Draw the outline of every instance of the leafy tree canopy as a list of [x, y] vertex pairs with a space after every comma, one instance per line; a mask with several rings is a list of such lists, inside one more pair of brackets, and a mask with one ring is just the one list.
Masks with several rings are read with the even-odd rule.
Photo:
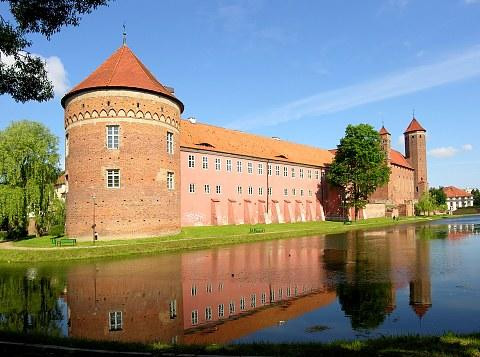
[[436, 204], [429, 192], [424, 192], [415, 206], [415, 207], [419, 214], [424, 214], [422, 215], [428, 214], [428, 215], [436, 209]]
[[478, 189], [473, 189], [471, 193], [472, 193], [474, 202], [473, 203], [475, 207], [480, 207], [480, 190]]
[[446, 200], [447, 198], [445, 192], [443, 191], [443, 187], [436, 188], [432, 187], [433, 188], [430, 188], [429, 192], [433, 201], [437, 206], [444, 205], [446, 204]]
[[87, 14], [100, 6], [106, 5], [109, 0], [0, 0], [0, 2], [9, 2], [11, 15], [16, 23], [13, 23], [0, 14], [0, 94], [10, 94], [16, 101], [25, 102], [29, 100], [44, 101], [53, 98], [53, 87], [47, 76], [46, 63], [40, 58], [32, 55], [26, 50], [33, 43], [25, 37], [30, 33], [39, 33], [49, 39], [64, 26], [78, 26], [81, 19], [80, 15]]
[[0, 219], [12, 235], [20, 235], [24, 233], [29, 216], [35, 217], [40, 230], [46, 223], [46, 217], [52, 200], [54, 196], [53, 187], [59, 173], [58, 139], [43, 124], [29, 121], [20, 121], [13, 123], [3, 131], [0, 131]]
[[357, 218], [359, 209], [364, 207], [368, 201], [368, 197], [379, 187], [387, 183], [389, 179], [390, 169], [387, 163], [385, 153], [381, 147], [381, 140], [377, 131], [371, 126], [367, 124], [360, 124], [347, 126], [345, 133], [338, 146], [335, 158], [327, 174], [327, 179], [334, 184], [341, 187], [345, 193], [345, 202], [348, 207], [355, 207], [355, 218]]

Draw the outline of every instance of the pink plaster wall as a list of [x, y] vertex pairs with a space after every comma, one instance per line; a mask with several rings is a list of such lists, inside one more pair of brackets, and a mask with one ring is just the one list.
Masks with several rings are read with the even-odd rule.
[[[321, 175], [321, 168], [279, 163], [272, 163], [272, 175], [268, 177], [268, 184], [272, 189], [272, 194], [269, 198], [268, 207], [269, 214], [267, 214], [267, 161], [236, 157], [201, 151], [194, 152], [182, 150], [180, 155], [181, 161], [181, 226], [237, 224], [250, 224], [270, 222], [292, 222], [324, 219], [323, 209], [319, 200], [320, 195], [319, 190]], [[189, 168], [188, 162], [188, 155], [195, 155], [195, 168]], [[205, 155], [208, 159], [208, 169], [202, 168], [202, 159]], [[232, 172], [226, 170], [227, 158], [232, 160]], [[221, 158], [221, 169], [216, 171], [215, 158]], [[242, 173], [237, 172], [237, 161], [242, 161]], [[191, 183], [195, 184], [195, 193], [189, 193], [189, 187]], [[259, 163], [263, 164], [263, 175], [258, 174], [258, 167]], [[253, 174], [248, 173], [248, 162], [253, 164]], [[204, 188], [205, 183], [210, 185], [210, 194], [205, 193]], [[221, 185], [221, 194], [216, 194], [216, 185]], [[285, 165], [288, 169], [288, 176], [284, 178], [283, 173]], [[275, 166], [280, 165], [280, 175], [276, 175]], [[248, 193], [248, 186], [253, 186], [253, 195]], [[242, 186], [242, 194], [238, 194], [237, 186]], [[291, 168], [295, 168], [295, 179], [291, 174]], [[319, 171], [319, 179], [315, 178], [315, 171]], [[300, 171], [302, 167], [304, 176], [300, 179]], [[283, 195], [285, 187], [288, 191], [288, 196]], [[263, 187], [263, 194], [259, 194], [259, 187]], [[311, 178], [308, 178], [308, 170], [311, 170]], [[291, 192], [296, 189], [296, 196]], [[303, 196], [300, 195], [303, 188]]]

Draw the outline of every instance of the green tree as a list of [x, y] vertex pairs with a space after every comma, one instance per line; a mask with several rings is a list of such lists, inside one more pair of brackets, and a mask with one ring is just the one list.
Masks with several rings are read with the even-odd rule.
[[439, 188], [433, 188], [435, 187], [430, 188], [429, 192], [432, 199], [435, 204], [435, 205], [439, 206], [444, 205], [446, 204], [446, 200], [447, 198], [445, 193], [443, 189], [444, 188], [440, 186]]
[[473, 203], [475, 207], [480, 207], [480, 190], [478, 189], [473, 189], [471, 193], [472, 193], [473, 197]]
[[416, 209], [419, 213], [424, 215], [426, 214], [430, 215], [430, 213], [434, 211], [436, 206], [434, 201], [431, 196], [429, 192], [424, 192], [416, 205]]
[[381, 140], [377, 131], [371, 126], [367, 124], [361, 124], [357, 125], [348, 125], [345, 132], [345, 136], [341, 139], [337, 149], [336, 156], [327, 174], [327, 180], [343, 189], [345, 203], [347, 207], [354, 207], [355, 211], [355, 220], [357, 220], [359, 209], [365, 207], [368, 201], [368, 197], [379, 187], [387, 183], [389, 179], [390, 169], [387, 163], [385, 154], [381, 147]]
[[11, 236], [22, 236], [25, 232], [29, 216], [34, 215], [40, 232], [45, 229], [46, 219], [51, 202], [54, 196], [54, 185], [59, 173], [58, 139], [43, 124], [29, 121], [19, 121], [13, 123], [3, 131], [0, 131], [0, 221], [4, 221]]
[[88, 14], [99, 6], [106, 5], [109, 0], [0, 0], [0, 2], [9, 2], [11, 14], [16, 23], [14, 24], [0, 15], [0, 95], [9, 94], [17, 101], [24, 102], [29, 100], [44, 101], [53, 98], [53, 86], [47, 77], [46, 64], [41, 58], [32, 55], [26, 50], [33, 43], [25, 37], [31, 33], [39, 33], [49, 39], [64, 26], [78, 26], [80, 19], [80, 15]]

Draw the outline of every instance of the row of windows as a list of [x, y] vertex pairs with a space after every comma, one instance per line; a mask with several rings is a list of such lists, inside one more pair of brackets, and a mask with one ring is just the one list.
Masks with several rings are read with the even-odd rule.
[[[276, 297], [275, 290], [270, 290], [270, 302], [273, 302], [277, 299], [281, 300], [283, 297], [283, 289], [279, 287], [278, 291], [278, 295]], [[213, 317], [213, 312], [211, 306], [207, 306], [205, 309], [205, 321], [211, 321]], [[197, 309], [191, 311], [191, 319], [192, 325], [198, 324], [198, 320], [199, 314]], [[250, 308], [257, 308], [257, 294], [251, 294], [249, 302], [250, 304]], [[220, 303], [217, 308], [218, 317], [221, 318], [225, 316], [225, 307], [223, 303]], [[228, 305], [229, 315], [235, 314], [236, 310], [236, 306], [235, 301], [230, 301]], [[240, 311], [246, 310], [246, 303], [247, 305], [246, 297], [242, 296], [240, 299]], [[261, 299], [260, 301], [261, 305], [265, 305], [267, 302], [267, 295], [265, 292], [261, 294]], [[289, 286], [286, 290], [286, 297], [288, 298], [292, 297], [292, 290]], [[294, 296], [298, 296], [298, 289], [296, 286], [294, 289]], [[303, 291], [304, 293], [306, 291], [304, 286]], [[193, 292], [193, 286], [192, 289]], [[195, 289], [196, 292], [196, 286]]]
[[[291, 191], [292, 196], [297, 196], [297, 191], [300, 196], [306, 195], [304, 189], [298, 189], [293, 188]], [[190, 183], [188, 189], [189, 193], [196, 193], [196, 183]], [[210, 194], [211, 192], [210, 185], [205, 183], [204, 188], [204, 194]], [[222, 194], [222, 185], [215, 185], [215, 194]], [[247, 192], [249, 195], [253, 195], [255, 190], [253, 186], [247, 186]], [[243, 193], [243, 186], [237, 186], [237, 193], [241, 196]], [[258, 195], [264, 195], [264, 187], [258, 187]], [[267, 191], [268, 195], [272, 195], [274, 190], [270, 186]], [[286, 187], [284, 190], [284, 196], [288, 196], [289, 191]], [[313, 191], [308, 189], [308, 196], [313, 196]]]
[[[107, 149], [119, 149], [120, 139], [120, 125], [106, 125], [106, 145]], [[166, 150], [168, 154], [174, 154], [174, 134], [171, 132], [166, 132]], [[67, 157], [69, 153], [69, 137], [67, 132], [66, 136], [65, 149], [65, 153]]]
[[[311, 169], [304, 170], [302, 167], [298, 171], [300, 179], [305, 177], [305, 175], [308, 179], [312, 179], [312, 171]], [[189, 153], [188, 158], [188, 168], [195, 168], [195, 155]], [[209, 160], [208, 156], [202, 156], [201, 164], [202, 169], [209, 169]], [[243, 173], [243, 162], [237, 159], [236, 164], [236, 168], [238, 173]], [[254, 174], [254, 164], [251, 162], [247, 162], [247, 174]], [[222, 162], [220, 158], [215, 158], [215, 170], [220, 171], [222, 166]], [[260, 176], [264, 174], [264, 163], [258, 163], [257, 168], [257, 172]], [[232, 159], [226, 159], [226, 171], [231, 173], [232, 169]], [[280, 165], [275, 165], [275, 175], [279, 177], [281, 172]], [[284, 165], [283, 170], [283, 176], [288, 178], [289, 174], [288, 167]], [[270, 177], [272, 174], [273, 165], [268, 163], [267, 168], [267, 172]], [[296, 170], [293, 166], [290, 171], [292, 179], [296, 177]], [[320, 179], [319, 178], [319, 170], [313, 170], [314, 175], [316, 180]]]
[[[120, 170], [118, 169], [107, 169], [106, 171], [107, 183], [107, 188], [120, 188]], [[175, 185], [174, 178], [174, 173], [172, 172], [167, 172], [166, 184], [168, 190], [173, 190]]]

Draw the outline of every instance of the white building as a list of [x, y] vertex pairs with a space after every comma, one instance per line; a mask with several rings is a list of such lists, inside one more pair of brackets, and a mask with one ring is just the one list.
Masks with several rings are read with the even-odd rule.
[[473, 207], [473, 195], [466, 191], [453, 186], [449, 186], [443, 188], [447, 198], [446, 199], [447, 206], [449, 211], [454, 211], [459, 208], [468, 207]]

